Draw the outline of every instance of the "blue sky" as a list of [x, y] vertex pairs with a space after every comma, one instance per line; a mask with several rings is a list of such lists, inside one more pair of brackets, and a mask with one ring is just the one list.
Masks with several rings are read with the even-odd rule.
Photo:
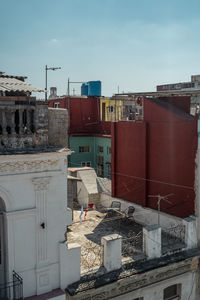
[[[29, 76], [27, 81], [38, 87], [44, 88], [45, 80], [45, 65], [52, 66], [61, 66], [61, 70], [48, 72], [48, 86], [57, 86], [59, 95], [66, 93], [68, 76], [73, 81], [102, 80], [103, 95], [110, 96], [117, 91], [117, 86], [122, 91], [154, 91], [158, 84], [190, 80], [191, 74], [200, 74], [200, 0], [194, 0], [106, 0], [0, 0], [1, 17], [0, 22], [1, 44], [0, 50], [1, 70], [8, 74]], [[79, 93], [80, 87], [74, 84], [75, 92]]]

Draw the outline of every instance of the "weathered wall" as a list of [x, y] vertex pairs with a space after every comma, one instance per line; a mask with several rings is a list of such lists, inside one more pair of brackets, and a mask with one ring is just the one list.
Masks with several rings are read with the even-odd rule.
[[15, 105], [15, 102], [11, 102], [1, 103], [0, 108], [0, 152], [13, 152], [17, 150], [22, 150], [24, 151], [29, 150], [32, 148], [43, 147], [43, 148], [48, 146], [48, 103], [43, 101], [31, 101], [31, 97], [29, 100], [24, 100], [24, 104]]
[[139, 273], [134, 275], [97, 288], [84, 291], [79, 293], [72, 296], [67, 292], [66, 300], [88, 300], [97, 299], [106, 300], [111, 299], [124, 300], [122, 299], [131, 300], [135, 299], [150, 300], [160, 300], [164, 298], [164, 289], [168, 287], [176, 284], [181, 286], [180, 299], [187, 299], [196, 300], [196, 290], [198, 285], [196, 280], [198, 264], [198, 257], [193, 257], [176, 263], [172, 263], [167, 265], [163, 267], [155, 268], [149, 271]]
[[48, 141], [50, 146], [56, 146], [67, 147], [68, 139], [68, 132], [67, 134], [68, 126], [68, 113], [66, 109], [56, 109], [48, 108]]
[[[135, 210], [133, 216], [134, 220], [138, 223], [144, 226], [158, 224], [158, 214], [157, 210], [152, 209], [148, 207], [143, 207], [140, 205], [124, 200], [118, 198], [114, 198], [107, 194], [101, 192], [100, 197], [100, 204], [104, 207], [108, 208], [112, 206], [111, 205], [112, 201], [119, 201], [121, 204], [121, 210], [122, 212], [126, 211], [129, 206], [134, 206]], [[159, 216], [160, 218], [160, 226], [164, 228], [175, 227], [183, 224], [183, 219], [163, 212], [160, 212]]]
[[35, 129], [34, 140], [35, 140], [34, 143], [36, 147], [39, 146], [47, 146], [48, 144], [48, 103], [43, 101], [37, 101], [36, 104], [34, 118]]
[[68, 207], [72, 209], [73, 211], [73, 201], [76, 200], [77, 200], [77, 180], [68, 178], [67, 183], [67, 199]]
[[144, 123], [126, 122], [120, 122], [113, 124], [112, 131], [112, 195], [116, 197], [120, 198], [153, 208], [157, 210], [157, 197], [148, 197], [154, 195], [163, 195], [174, 194], [167, 200], [171, 202], [162, 201], [161, 206], [162, 211], [181, 217], [186, 217], [194, 213], [194, 203], [195, 195], [194, 191], [195, 167], [195, 161], [197, 146], [197, 120], [184, 117], [185, 112], [180, 117], [150, 101], [146, 100], [144, 103]]

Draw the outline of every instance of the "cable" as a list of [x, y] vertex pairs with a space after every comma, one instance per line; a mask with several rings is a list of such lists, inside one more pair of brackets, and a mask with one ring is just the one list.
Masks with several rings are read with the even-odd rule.
[[[112, 172], [111, 174], [116, 175], [127, 177], [129, 178], [136, 179], [144, 181], [152, 182], [162, 184], [169, 185], [175, 187], [179, 187], [181, 188], [193, 190], [194, 188], [189, 186], [181, 185], [176, 184], [163, 181], [155, 180], [142, 177], [129, 175], [121, 173], [116, 172]], [[70, 164], [76, 165], [77, 167], [81, 167], [81, 165], [74, 163], [70, 162]], [[98, 171], [98, 169], [94, 167], [90, 167], [92, 168], [96, 171]]]
[[195, 280], [196, 280], [197, 272], [193, 273], [193, 278], [194, 276], [191, 290], [188, 300], [190, 300], [190, 298], [192, 294], [194, 286]]

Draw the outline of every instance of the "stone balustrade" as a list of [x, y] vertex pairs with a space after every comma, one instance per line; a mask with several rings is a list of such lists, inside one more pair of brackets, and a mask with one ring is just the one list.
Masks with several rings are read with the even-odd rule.
[[34, 132], [35, 125], [34, 118], [35, 107], [34, 106], [24, 105], [20, 105], [15, 107], [11, 106], [2, 106], [0, 109], [0, 135], [4, 136], [9, 134], [14, 135], [18, 134], [19, 135], [30, 134]]

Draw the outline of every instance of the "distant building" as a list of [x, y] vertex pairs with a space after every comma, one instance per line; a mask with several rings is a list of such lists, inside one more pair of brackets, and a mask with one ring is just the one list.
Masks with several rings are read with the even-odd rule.
[[111, 123], [109, 122], [101, 121], [100, 116], [100, 101], [99, 97], [73, 96], [55, 99], [49, 101], [49, 107], [56, 108], [67, 108], [69, 115], [68, 140], [68, 147], [74, 151], [69, 159], [69, 167], [90, 167], [94, 168], [98, 176], [111, 178]]
[[123, 99], [125, 98], [118, 96], [119, 97], [112, 96], [114, 97], [102, 97], [100, 98], [100, 102], [101, 120], [104, 121], [109, 121], [113, 122], [122, 120], [126, 121], [133, 120], [139, 120], [142, 114], [142, 108], [140, 103], [140, 99]]
[[192, 75], [191, 77], [191, 81], [187, 82], [183, 82], [168, 84], [158, 85], [157, 87], [157, 91], [173, 91], [183, 90], [187, 91], [188, 90], [199, 90], [200, 88], [200, 75]]
[[57, 88], [56, 87], [52, 87], [51, 86], [50, 91], [49, 99], [56, 99], [58, 97], [57, 94]]

